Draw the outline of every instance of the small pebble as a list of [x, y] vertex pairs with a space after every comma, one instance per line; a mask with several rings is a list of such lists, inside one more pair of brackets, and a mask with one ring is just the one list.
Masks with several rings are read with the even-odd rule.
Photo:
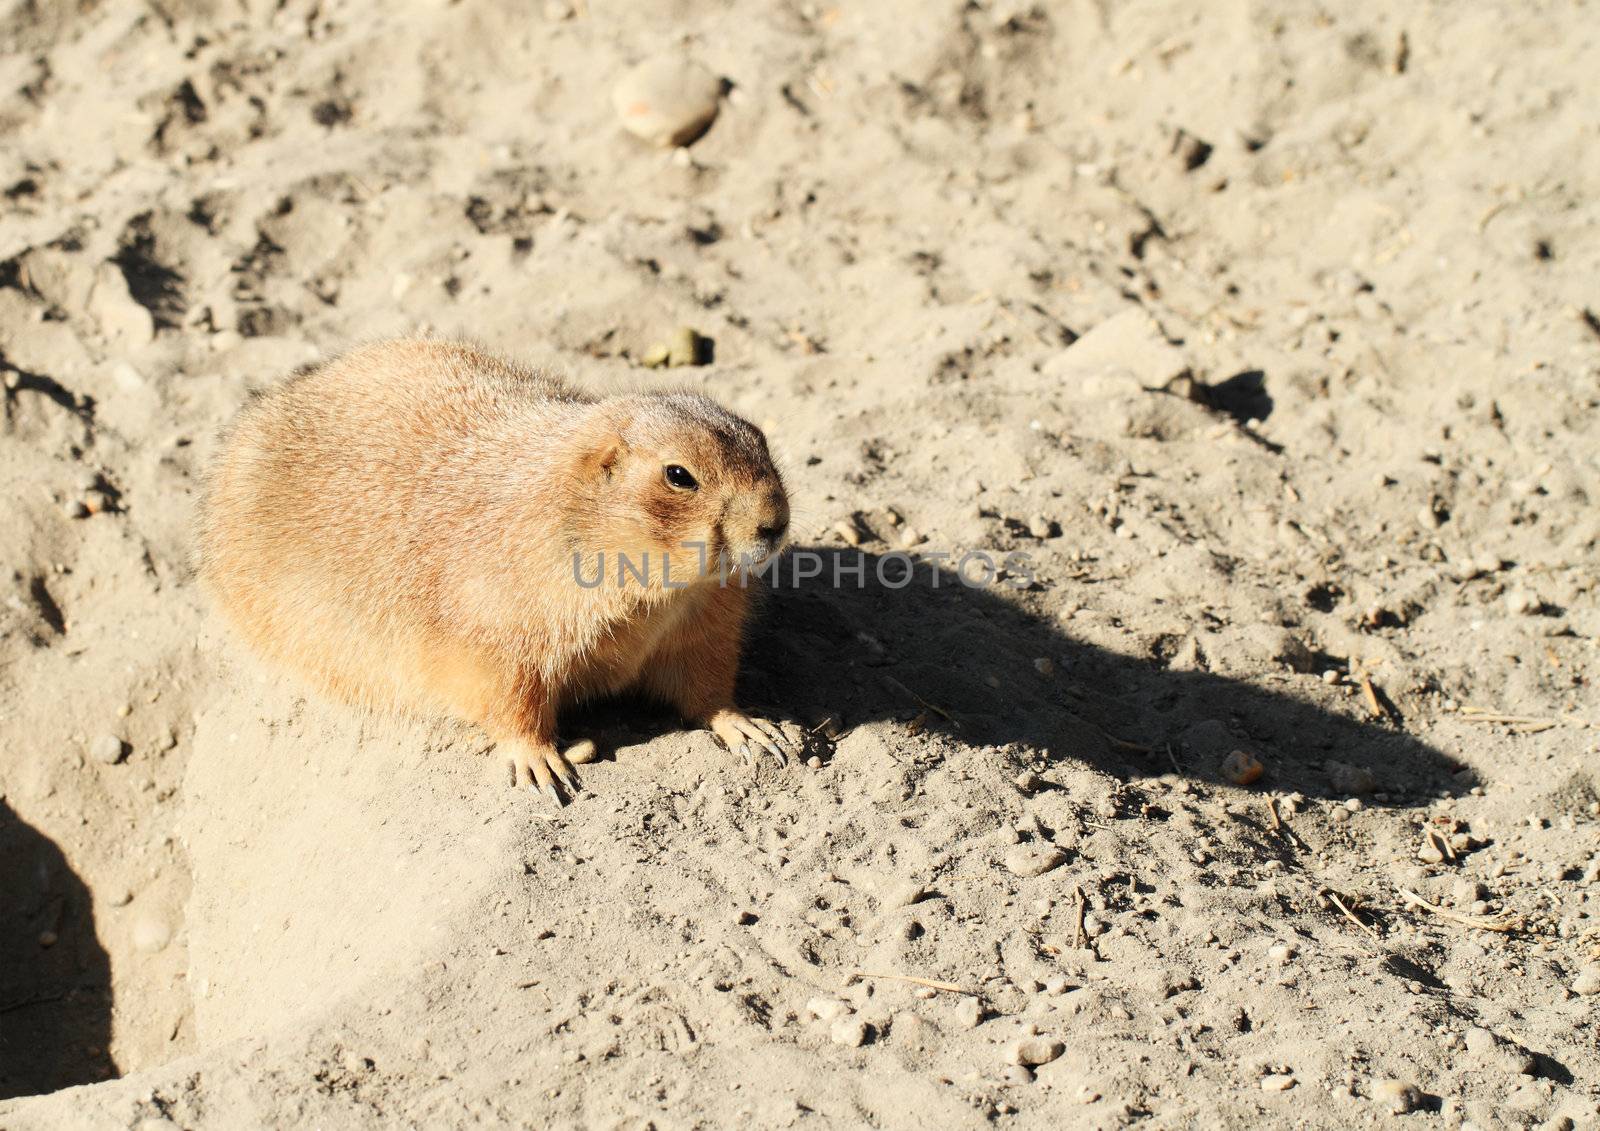
[[1019, 791], [1027, 795], [1031, 795], [1045, 788], [1046, 781], [1035, 772], [1030, 770], [1021, 773], [1013, 780]]
[[171, 929], [164, 919], [151, 915], [139, 919], [133, 929], [133, 943], [138, 950], [147, 953], [157, 953], [164, 949], [171, 941]]
[[966, 1029], [976, 1028], [983, 1021], [983, 1009], [979, 1000], [972, 996], [963, 996], [954, 1009], [957, 1024]]
[[1029, 1067], [1035, 1067], [1052, 1062], [1063, 1054], [1065, 1047], [1063, 1043], [1055, 1039], [1040, 1037], [1032, 1037], [1017, 1042], [1008, 1049], [1008, 1058], [1013, 1064]]
[[1332, 761], [1325, 766], [1330, 783], [1337, 792], [1348, 794], [1368, 794], [1376, 789], [1376, 779], [1371, 770], [1363, 766], [1357, 766], [1342, 762]]
[[1500, 1038], [1488, 1030], [1477, 1025], [1466, 1029], [1465, 1042], [1468, 1053], [1496, 1067], [1513, 1074], [1531, 1075], [1537, 1070], [1537, 1063], [1532, 1055], [1513, 1043]]
[[1028, 526], [1029, 532], [1033, 537], [1043, 540], [1051, 537], [1055, 530], [1055, 524], [1053, 520], [1041, 513], [1030, 518]]
[[1529, 616], [1536, 615], [1543, 610], [1543, 602], [1537, 593], [1526, 589], [1515, 589], [1507, 592], [1504, 598], [1504, 603], [1508, 612], [1517, 616]]
[[676, 328], [669, 339], [666, 363], [667, 367], [688, 367], [706, 364], [708, 357], [708, 340], [691, 327], [681, 326]]
[[1291, 1074], [1268, 1074], [1261, 1079], [1260, 1086], [1263, 1091], [1272, 1092], [1281, 1092], [1289, 1090], [1296, 1086], [1296, 1078]]
[[54, 946], [58, 940], [58, 936], [56, 932], [52, 930], [45, 930], [40, 933], [37, 939], [38, 945], [42, 948], [49, 948]]
[[833, 1022], [847, 1016], [853, 1012], [852, 1007], [847, 1003], [837, 999], [829, 998], [812, 998], [806, 1004], [806, 1011], [823, 1022]]
[[1020, 877], [1035, 877], [1045, 874], [1065, 862], [1066, 854], [1058, 848], [1050, 846], [1042, 848], [1022, 848], [1006, 854], [1003, 861], [1007, 870]]
[[664, 55], [643, 61], [624, 74], [614, 86], [612, 94], [613, 106], [626, 130], [651, 143], [666, 149], [688, 145], [705, 133], [718, 115], [722, 90], [721, 80], [699, 64], [684, 58]]
[[1001, 1070], [1000, 1077], [1003, 1082], [1009, 1084], [1020, 1085], [1032, 1083], [1034, 1078], [1032, 1071], [1026, 1067], [1018, 1065], [1008, 1065]]
[[1053, 660], [1048, 657], [1039, 657], [1033, 660], [1033, 665], [1035, 669], [1041, 676], [1049, 677], [1055, 674], [1056, 666]]
[[1397, 1115], [1410, 1113], [1418, 1109], [1422, 1102], [1422, 1093], [1415, 1085], [1396, 1079], [1384, 1079], [1373, 1085], [1372, 1094], [1374, 1099], [1392, 1113]]
[[1241, 750], [1233, 750], [1223, 761], [1221, 769], [1223, 776], [1235, 785], [1249, 785], [1260, 779], [1264, 772], [1264, 767], [1260, 760], [1251, 753]]
[[1582, 996], [1592, 996], [1600, 993], [1600, 966], [1590, 965], [1581, 969], [1571, 985], [1572, 992]]
[[882, 904], [885, 909], [897, 909], [911, 906], [926, 898], [928, 893], [925, 888], [918, 884], [906, 883], [892, 888], [882, 896]]
[[835, 1022], [830, 1030], [830, 1036], [834, 1043], [851, 1048], [861, 1047], [867, 1040], [868, 1027], [865, 1021], [855, 1017], [844, 1017]]
[[115, 765], [122, 760], [126, 751], [126, 747], [122, 739], [110, 733], [98, 736], [90, 743], [88, 752], [95, 761], [105, 765]]

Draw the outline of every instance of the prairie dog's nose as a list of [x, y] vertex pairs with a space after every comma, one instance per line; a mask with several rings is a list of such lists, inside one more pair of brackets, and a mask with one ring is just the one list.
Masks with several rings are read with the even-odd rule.
[[774, 518], [769, 524], [758, 526], [757, 534], [760, 539], [775, 546], [782, 541], [787, 532], [789, 523], [787, 517]]

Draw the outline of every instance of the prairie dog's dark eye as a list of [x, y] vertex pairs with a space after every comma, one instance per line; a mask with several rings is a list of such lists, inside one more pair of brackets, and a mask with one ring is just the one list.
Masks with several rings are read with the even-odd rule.
[[685, 490], [697, 490], [698, 483], [690, 472], [680, 465], [666, 465], [665, 470], [665, 479], [672, 487]]

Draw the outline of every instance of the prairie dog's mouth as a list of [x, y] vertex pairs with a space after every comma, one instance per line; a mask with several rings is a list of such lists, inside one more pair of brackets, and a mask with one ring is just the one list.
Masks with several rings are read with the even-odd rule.
[[764, 538], [758, 538], [751, 541], [730, 545], [725, 552], [726, 564], [729, 569], [744, 568], [758, 568], [765, 565], [783, 551], [784, 545], [781, 540]]

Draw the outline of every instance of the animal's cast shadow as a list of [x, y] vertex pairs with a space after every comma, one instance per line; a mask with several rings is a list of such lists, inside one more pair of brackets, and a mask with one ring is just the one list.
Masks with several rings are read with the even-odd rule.
[[982, 569], [965, 570], [970, 586], [951, 569], [923, 563], [904, 585], [903, 555], [880, 555], [849, 549], [810, 550], [823, 568], [808, 579], [786, 566], [777, 576], [747, 649], [742, 691], [747, 702], [785, 706], [801, 719], [834, 710], [848, 726], [875, 719], [913, 720], [979, 744], [1021, 743], [1056, 759], [1078, 759], [1120, 776], [1177, 772], [1198, 780], [1224, 781], [1223, 762], [1233, 749], [1247, 750], [1268, 766], [1262, 785], [1312, 796], [1349, 797], [1349, 778], [1364, 778], [1395, 800], [1470, 786], [1461, 768], [1387, 719], [1373, 718], [1363, 699], [1348, 711], [1326, 708], [1295, 694], [1292, 681], [1281, 692], [1200, 670], [1181, 670], [1160, 657], [1124, 656], [1073, 638], [1068, 626], [1041, 618], [1025, 609], [1007, 579], [987, 579]]
[[111, 1006], [109, 959], [95, 931], [89, 892], [54, 843], [20, 819], [4, 802], [0, 802], [0, 1099], [36, 1094], [104, 1079], [111, 1072], [106, 1053], [110, 1038]]
[[[1076, 759], [1123, 778], [1173, 772], [1201, 781], [1226, 781], [1222, 763], [1233, 749], [1247, 750], [1268, 766], [1262, 786], [1319, 797], [1350, 797], [1350, 777], [1362, 778], [1395, 803], [1471, 786], [1465, 770], [1388, 719], [1375, 719], [1363, 699], [1348, 708], [1328, 709], [1296, 694], [1293, 681], [1279, 691], [1200, 670], [1179, 670], [1161, 658], [1121, 655], [1073, 638], [1069, 627], [1029, 613], [1005, 578], [969, 586], [949, 565], [920, 564], [905, 583], [905, 555], [881, 555], [845, 548], [793, 549], [756, 584], [765, 589], [746, 644], [739, 691], [740, 704], [812, 726], [831, 714], [846, 728], [888, 719], [980, 744], [1020, 743], [1054, 760]], [[603, 752], [615, 744], [619, 715], [607, 710], [585, 712], [564, 733], [595, 737]], [[619, 725], [637, 734], [668, 723], [623, 718]], [[968, 581], [985, 581], [983, 569], [967, 569]]]

